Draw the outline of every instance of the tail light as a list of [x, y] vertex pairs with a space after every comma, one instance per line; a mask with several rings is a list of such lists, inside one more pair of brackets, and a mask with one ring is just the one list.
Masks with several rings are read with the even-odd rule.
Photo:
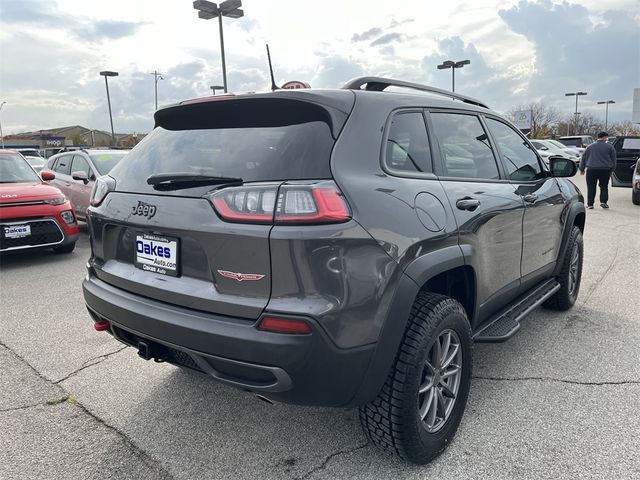
[[215, 193], [210, 197], [211, 201], [219, 215], [225, 220], [233, 222], [272, 224], [320, 224], [344, 222], [350, 219], [351, 215], [343, 196], [333, 181], [327, 181], [314, 184], [271, 186], [254, 186], [230, 187]]

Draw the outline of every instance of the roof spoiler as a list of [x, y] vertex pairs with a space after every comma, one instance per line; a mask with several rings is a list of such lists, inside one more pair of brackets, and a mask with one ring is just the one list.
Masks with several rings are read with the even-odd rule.
[[349, 81], [341, 87], [344, 89], [361, 90], [364, 85], [364, 90], [369, 91], [383, 91], [388, 87], [392, 86], [432, 93], [443, 96], [462, 101], [466, 103], [489, 109], [486, 104], [474, 98], [426, 85], [380, 77], [372, 77], [366, 76], [364, 77], [358, 77]]

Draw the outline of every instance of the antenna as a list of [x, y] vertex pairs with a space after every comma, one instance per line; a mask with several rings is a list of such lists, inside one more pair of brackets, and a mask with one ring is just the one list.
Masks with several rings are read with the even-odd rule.
[[272, 91], [274, 91], [280, 88], [275, 84], [273, 69], [270, 55], [269, 46], [267, 43], [266, 45], [267, 54], [268, 58], [269, 68], [271, 80], [271, 87]]

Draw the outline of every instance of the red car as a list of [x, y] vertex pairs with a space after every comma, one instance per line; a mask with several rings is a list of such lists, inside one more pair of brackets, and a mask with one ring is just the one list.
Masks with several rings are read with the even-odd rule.
[[74, 250], [79, 230], [75, 213], [71, 204], [59, 189], [44, 182], [56, 178], [52, 172], [44, 172], [42, 179], [19, 153], [9, 150], [0, 150], [0, 252], [4, 252], [25, 249], [50, 247], [57, 253], [68, 253]]

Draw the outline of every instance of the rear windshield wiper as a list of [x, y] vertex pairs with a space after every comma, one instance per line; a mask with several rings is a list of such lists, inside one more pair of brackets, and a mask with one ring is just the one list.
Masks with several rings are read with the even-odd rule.
[[152, 175], [147, 178], [147, 184], [152, 185], [155, 190], [174, 190], [190, 188], [201, 186], [214, 185], [242, 184], [244, 179], [237, 177], [229, 177], [202, 175], [186, 173], [169, 173], [165, 174], [158, 174]]

